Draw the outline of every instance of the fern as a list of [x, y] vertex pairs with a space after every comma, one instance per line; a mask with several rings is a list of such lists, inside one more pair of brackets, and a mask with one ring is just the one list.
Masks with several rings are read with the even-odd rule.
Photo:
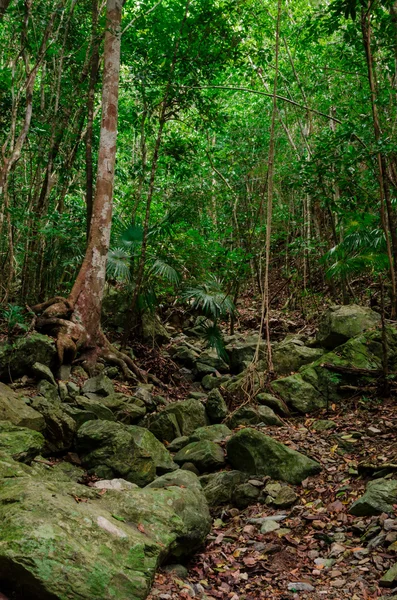
[[110, 249], [108, 254], [107, 267], [107, 275], [112, 278], [123, 281], [127, 283], [130, 281], [130, 277], [131, 257], [129, 253], [123, 248], [119, 247], [119, 248]]
[[215, 349], [219, 357], [223, 359], [227, 363], [229, 363], [229, 358], [227, 352], [226, 352], [223, 338], [222, 333], [216, 323], [210, 322], [207, 321], [201, 325], [203, 332], [203, 337], [209, 347]]

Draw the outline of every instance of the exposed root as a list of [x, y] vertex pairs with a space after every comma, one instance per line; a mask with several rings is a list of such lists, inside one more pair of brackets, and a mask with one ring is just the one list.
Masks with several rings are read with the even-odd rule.
[[159, 384], [157, 379], [139, 368], [129, 356], [115, 348], [108, 340], [102, 331], [98, 333], [95, 345], [89, 344], [87, 332], [83, 325], [74, 319], [72, 302], [62, 297], [55, 297], [31, 308], [34, 313], [41, 315], [36, 318], [36, 328], [55, 337], [59, 364], [71, 364], [76, 358], [78, 352], [83, 353], [78, 361], [83, 363], [88, 372], [92, 372], [99, 357], [110, 363], [118, 366], [127, 380], [140, 381], [147, 383], [149, 378]]

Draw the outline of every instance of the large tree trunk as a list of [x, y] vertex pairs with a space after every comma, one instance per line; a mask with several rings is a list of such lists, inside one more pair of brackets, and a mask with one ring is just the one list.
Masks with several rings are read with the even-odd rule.
[[120, 42], [121, 0], [107, 0], [107, 26], [105, 36], [103, 83], [102, 98], [102, 117], [99, 147], [96, 189], [94, 198], [90, 232], [86, 254], [78, 276], [69, 297], [69, 301], [73, 308], [75, 320], [84, 327], [86, 335], [85, 343], [89, 346], [96, 345], [100, 327], [100, 319], [105, 280], [106, 264], [110, 240], [116, 149], [120, 60]]
[[101, 331], [100, 324], [101, 309], [105, 283], [105, 272], [110, 240], [116, 147], [120, 61], [120, 32], [122, 0], [107, 0], [106, 15], [107, 20], [105, 37], [102, 100], [102, 118], [100, 134], [96, 187], [90, 231], [85, 257], [74, 285], [68, 299], [56, 298], [35, 307], [34, 311], [42, 314], [37, 323], [38, 328], [56, 333], [58, 354], [60, 362], [71, 362], [79, 349], [90, 352], [90, 361], [95, 362], [98, 353], [105, 345], [109, 348]]

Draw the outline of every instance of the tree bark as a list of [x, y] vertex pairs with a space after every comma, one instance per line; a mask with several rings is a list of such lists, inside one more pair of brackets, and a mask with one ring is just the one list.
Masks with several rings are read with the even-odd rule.
[[75, 283], [68, 299], [73, 308], [73, 321], [83, 326], [85, 335], [84, 346], [93, 347], [97, 344], [100, 331], [100, 319], [105, 280], [106, 264], [110, 240], [116, 149], [120, 60], [120, 44], [121, 0], [107, 0], [107, 8], [106, 12], [107, 26], [105, 37], [103, 85], [102, 94], [102, 117], [98, 157], [97, 178], [89, 238], [85, 257]]

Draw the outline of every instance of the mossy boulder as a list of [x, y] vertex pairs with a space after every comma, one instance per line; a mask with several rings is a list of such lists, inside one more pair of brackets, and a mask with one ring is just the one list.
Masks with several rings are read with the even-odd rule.
[[233, 494], [236, 487], [246, 481], [248, 477], [248, 475], [236, 470], [230, 471], [222, 471], [218, 473], [210, 474], [200, 477], [200, 481], [206, 498], [209, 505], [213, 507], [231, 503]]
[[125, 425], [108, 421], [98, 421], [86, 422], [78, 431], [76, 446], [81, 457], [82, 463], [91, 472], [102, 478], [109, 479], [120, 477], [138, 485], [143, 486], [153, 481], [156, 475], [171, 471], [177, 468], [170, 454], [160, 442], [146, 429], [136, 426]]
[[261, 405], [267, 406], [273, 410], [277, 414], [281, 416], [288, 417], [290, 416], [290, 412], [285, 402], [271, 394], [267, 393], [260, 393], [255, 396], [256, 402]]
[[145, 342], [161, 344], [166, 343], [170, 340], [171, 336], [167, 330], [162, 324], [159, 318], [154, 312], [146, 311], [141, 315], [142, 337]]
[[259, 501], [260, 497], [260, 491], [257, 487], [253, 485], [248, 482], [245, 482], [237, 485], [232, 492], [231, 503], [239, 509], [244, 509], [250, 505], [255, 504]]
[[30, 463], [35, 457], [42, 453], [45, 441], [43, 436], [39, 432], [29, 429], [15, 426], [8, 422], [2, 421], [0, 424], [0, 452], [13, 458], [14, 460], [26, 463]]
[[332, 349], [344, 343], [350, 339], [361, 334], [366, 331], [380, 325], [381, 318], [379, 314], [369, 308], [353, 304], [345, 306], [332, 306], [322, 315], [317, 336], [317, 343], [324, 347]]
[[173, 403], [169, 405], [161, 412], [150, 416], [142, 422], [160, 441], [164, 440], [170, 442], [177, 437], [186, 436], [190, 436], [197, 428], [208, 425], [208, 420], [204, 406], [200, 401], [191, 398], [186, 400]]
[[60, 402], [56, 403], [52, 403], [42, 396], [36, 396], [32, 401], [31, 406], [43, 416], [45, 423], [45, 430], [43, 431], [46, 441], [44, 452], [47, 453], [60, 452], [71, 449], [77, 429], [76, 421], [64, 410], [63, 406]]
[[205, 498], [199, 488], [194, 490], [178, 487], [155, 489], [116, 491], [108, 490], [104, 495], [98, 490], [77, 484], [58, 482], [54, 483], [27, 476], [2, 480], [0, 488], [0, 576], [3, 591], [14, 591], [18, 597], [33, 600], [69, 600], [74, 597], [83, 600], [143, 600], [147, 596], [156, 569], [167, 556], [178, 558], [194, 551], [205, 539], [211, 523]]
[[240, 407], [229, 416], [226, 421], [227, 425], [232, 429], [242, 425], [256, 425], [260, 423], [271, 426], [282, 426], [283, 424], [279, 417], [274, 412], [269, 406], [263, 406], [245, 405]]
[[264, 476], [294, 484], [300, 483], [308, 476], [318, 474], [321, 470], [321, 465], [315, 461], [254, 429], [250, 428], [245, 428], [233, 435], [227, 443], [227, 452], [228, 460], [235, 469], [254, 475]]
[[17, 426], [24, 427], [38, 431], [43, 431], [45, 424], [43, 416], [26, 403], [24, 399], [8, 386], [0, 382], [0, 421], [7, 421]]
[[221, 442], [231, 435], [232, 435], [232, 431], [224, 424], [215, 424], [209, 426], [203, 427], [196, 429], [194, 433], [188, 438], [189, 442], [192, 442], [204, 440], [208, 440], [214, 442]]
[[219, 389], [212, 389], [208, 395], [207, 401], [205, 406], [207, 414], [211, 423], [221, 423], [227, 416], [229, 412], [225, 401]]
[[292, 410], [304, 414], [319, 410], [326, 405], [326, 401], [321, 392], [310, 383], [305, 381], [302, 374], [298, 373], [284, 378], [278, 379], [272, 382], [272, 388]]
[[[230, 339], [225, 347], [227, 353], [229, 358], [230, 369], [232, 373], [240, 373], [245, 370], [254, 357], [256, 351], [258, 340], [257, 336], [251, 336], [244, 338], [238, 338]], [[263, 360], [266, 356], [266, 343], [261, 340], [259, 344], [259, 358]]]
[[182, 465], [187, 462], [191, 463], [201, 472], [208, 472], [223, 467], [225, 463], [225, 455], [223, 450], [216, 444], [208, 440], [202, 440], [197, 442], [193, 442], [184, 447], [175, 455], [174, 460], [177, 464]]
[[384, 479], [382, 478], [371, 481], [367, 484], [366, 490], [363, 496], [354, 502], [350, 509], [350, 513], [356, 516], [368, 516], [377, 515], [383, 513], [392, 513], [394, 510], [393, 505], [397, 504], [397, 480]]
[[103, 396], [110, 396], [114, 394], [114, 387], [113, 383], [110, 378], [105, 375], [102, 373], [98, 375], [87, 380], [84, 384], [82, 388], [82, 394], [91, 393], [97, 394]]
[[199, 362], [213, 368], [217, 371], [221, 373], [225, 373], [229, 371], [229, 367], [227, 363], [219, 356], [215, 350], [206, 350], [200, 354], [199, 358]]
[[6, 381], [13, 380], [24, 375], [32, 374], [32, 368], [34, 363], [38, 362], [50, 368], [55, 365], [57, 355], [54, 341], [51, 337], [36, 333], [33, 333], [26, 337], [19, 338], [12, 344], [4, 343], [0, 345], [0, 379]]
[[302, 366], [312, 362], [320, 358], [323, 353], [323, 350], [319, 348], [314, 348], [305, 346], [304, 342], [298, 338], [294, 337], [288, 337], [284, 340], [276, 345], [272, 355], [275, 374], [284, 375], [298, 371]]

